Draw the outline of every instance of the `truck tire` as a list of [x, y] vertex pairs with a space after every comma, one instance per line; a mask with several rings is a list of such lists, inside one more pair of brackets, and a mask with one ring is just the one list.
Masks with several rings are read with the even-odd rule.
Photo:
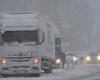
[[44, 69], [44, 73], [52, 73], [52, 68], [51, 67], [48, 69]]
[[41, 75], [41, 73], [37, 73], [36, 72], [35, 77], [40, 77]]
[[41, 74], [39, 73], [34, 73], [30, 74], [22, 75], [25, 77], [40, 77]]

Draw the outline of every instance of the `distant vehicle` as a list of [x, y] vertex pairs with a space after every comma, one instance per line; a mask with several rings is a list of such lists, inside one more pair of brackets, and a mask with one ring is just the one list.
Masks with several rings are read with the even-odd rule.
[[0, 16], [0, 72], [1, 76], [13, 75], [20, 74], [28, 75], [29, 74], [40, 76], [41, 72], [41, 70], [44, 70], [45, 73], [51, 73], [52, 71], [52, 65], [56, 57], [55, 54], [55, 41], [56, 27], [47, 16], [37, 13], [24, 12], [19, 13], [21, 12], [16, 13], [16, 12], [14, 13], [1, 13]]
[[85, 63], [88, 64], [100, 64], [100, 54], [96, 52], [92, 52], [88, 53], [85, 57]]
[[65, 57], [66, 57], [64, 53], [62, 52], [60, 53], [56, 53], [56, 56], [53, 66], [54, 69], [60, 68], [64, 68], [65, 62]]
[[78, 56], [77, 56], [73, 53], [65, 53], [67, 54], [66, 57], [66, 63], [68, 64], [73, 63], [71, 64], [76, 64], [78, 60]]

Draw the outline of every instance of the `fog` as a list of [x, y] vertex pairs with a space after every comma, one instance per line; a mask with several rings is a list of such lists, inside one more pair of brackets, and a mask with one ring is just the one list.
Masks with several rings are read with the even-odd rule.
[[44, 14], [48, 15], [56, 25], [57, 25], [61, 32], [62, 38], [62, 43], [65, 43], [62, 46], [64, 51], [90, 51], [99, 50], [100, 44], [100, 36], [99, 38], [100, 32], [100, 26], [99, 28], [100, 22], [100, 9], [99, 11], [100, 5], [99, 7], [100, 0], [0, 0], [0, 12], [4, 12], [25, 11], [37, 11]]

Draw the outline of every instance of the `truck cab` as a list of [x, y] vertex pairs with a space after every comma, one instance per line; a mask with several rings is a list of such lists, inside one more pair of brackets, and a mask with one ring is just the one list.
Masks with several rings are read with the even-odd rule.
[[0, 55], [0, 73], [2, 76], [9, 75], [18, 75], [23, 74], [25, 75], [30, 74], [35, 75], [33, 74], [40, 76], [41, 72], [41, 70], [44, 70], [44, 72], [49, 73], [52, 71], [52, 63], [55, 58], [55, 45], [54, 32], [53, 27], [55, 26], [52, 25], [50, 20], [46, 17], [38, 13], [3, 13], [5, 14], [0, 14], [1, 18], [2, 17], [0, 20], [0, 35], [2, 45], [1, 43], [0, 47], [1, 52]]

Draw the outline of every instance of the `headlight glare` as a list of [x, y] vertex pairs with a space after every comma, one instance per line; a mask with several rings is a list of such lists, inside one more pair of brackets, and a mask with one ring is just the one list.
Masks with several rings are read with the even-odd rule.
[[97, 60], [99, 60], [100, 62], [100, 56], [97, 56]]
[[77, 57], [73, 57], [73, 60], [76, 61], [77, 61]]
[[61, 59], [56, 59], [56, 64], [60, 64], [61, 63]]
[[89, 57], [88, 55], [86, 58], [86, 61], [90, 61], [91, 59], [90, 55]]

